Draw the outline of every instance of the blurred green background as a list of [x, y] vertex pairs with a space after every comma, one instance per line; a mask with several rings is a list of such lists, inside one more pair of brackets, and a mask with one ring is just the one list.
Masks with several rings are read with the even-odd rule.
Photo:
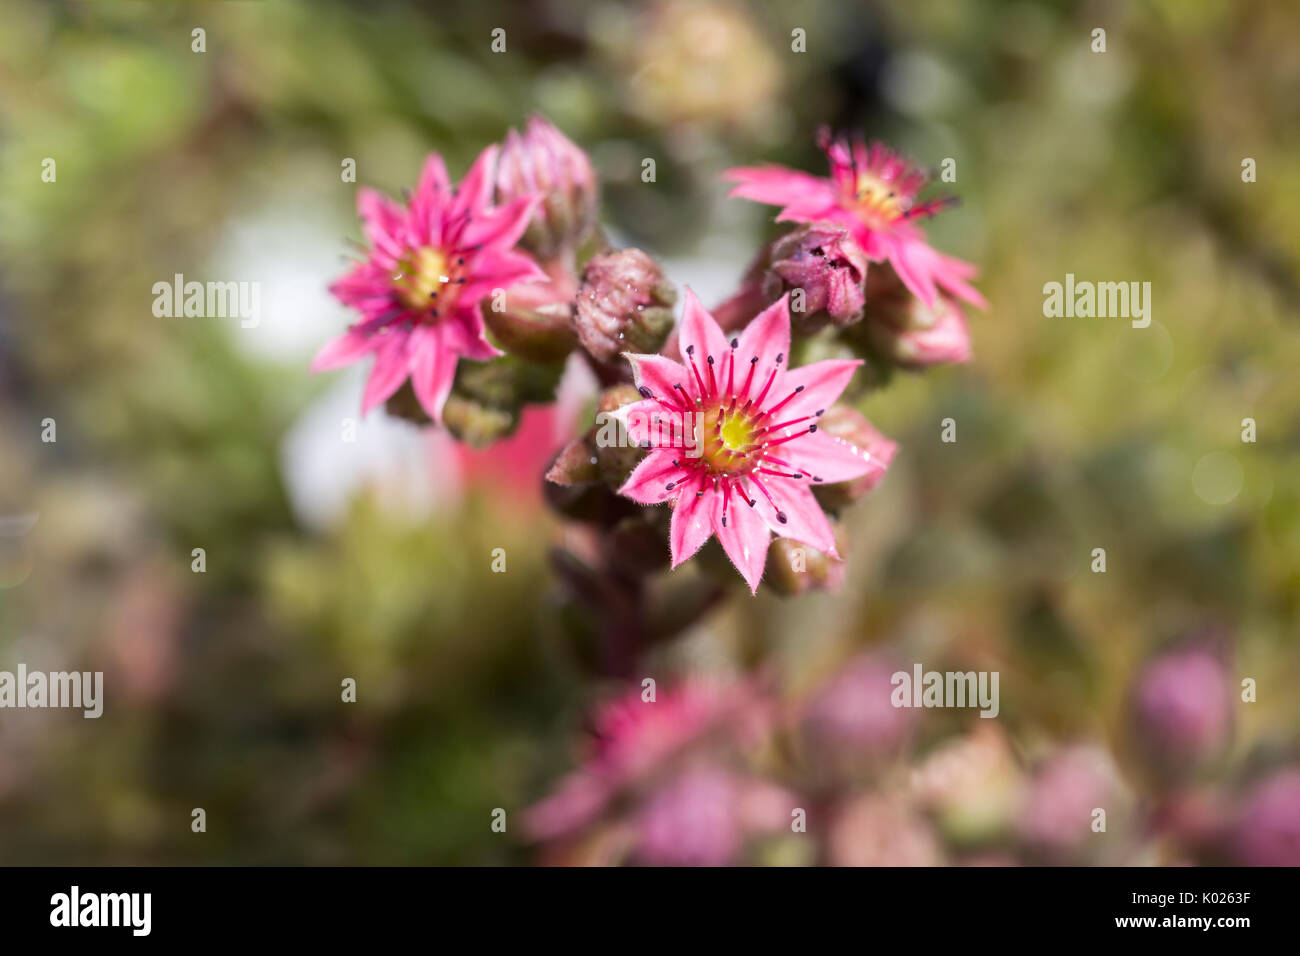
[[[0, 17], [0, 517], [37, 516], [0, 554], [0, 668], [103, 669], [108, 703], [99, 721], [62, 711], [0, 711], [0, 863], [527, 863], [537, 856], [516, 831], [492, 833], [489, 814], [532, 804], [572, 762], [583, 713], [604, 688], [584, 672], [558, 609], [547, 549], [566, 534], [537, 497], [549, 423], [494, 458], [467, 457], [439, 438], [378, 415], [345, 443], [339, 422], [358, 413], [362, 369], [313, 378], [307, 362], [350, 318], [324, 291], [359, 232], [342, 160], [355, 159], [358, 182], [397, 193], [436, 149], [458, 176], [478, 151], [539, 110], [592, 155], [605, 192], [604, 224], [617, 242], [645, 247], [710, 303], [726, 297], [771, 226], [771, 209], [725, 197], [724, 167], [772, 160], [824, 174], [812, 136], [821, 122], [866, 129], [930, 167], [955, 157], [960, 204], [928, 226], [936, 247], [978, 264], [989, 311], [971, 314], [974, 362], [895, 378], [865, 408], [901, 451], [883, 486], [848, 514], [849, 578], [839, 594], [731, 599], [645, 664], [655, 676], [731, 671], [765, 660], [784, 694], [797, 698], [859, 649], [885, 645], [914, 660], [1001, 671], [1002, 725], [1025, 753], [1045, 742], [1116, 739], [1136, 666], [1170, 638], [1213, 621], [1232, 636], [1232, 680], [1256, 678], [1259, 702], [1240, 708], [1228, 774], [1291, 754], [1300, 729], [1300, 324], [1300, 8], [1294, 2], [697, 2], [9, 2]], [[1152, 282], [1153, 323], [1043, 317], [1043, 285], [1070, 272], [1082, 279]], [[262, 321], [154, 317], [151, 287], [173, 277], [262, 283]], [[357, 703], [339, 702], [342, 678], [358, 680]], [[190, 832], [191, 808], [207, 810], [207, 833]], [[506, 548], [508, 572], [491, 573], [491, 549]], [[657, 182], [641, 182], [641, 158], [656, 158]], [[1107, 573], [1089, 571], [1095, 547], [1107, 549]], [[1107, 52], [1090, 51], [1093, 28], [1107, 29]], [[957, 442], [940, 442], [942, 419], [956, 420]], [[791, 52], [792, 29], [806, 30], [807, 53]], [[206, 550], [206, 573], [191, 572], [191, 549]], [[506, 30], [507, 52], [491, 52], [492, 29]], [[1257, 182], [1242, 182], [1243, 157], [1257, 161]], [[1242, 442], [1244, 418], [1256, 420], [1258, 441]], [[44, 158], [57, 161], [57, 181], [41, 181]], [[57, 442], [41, 441], [44, 419], [55, 419]]]

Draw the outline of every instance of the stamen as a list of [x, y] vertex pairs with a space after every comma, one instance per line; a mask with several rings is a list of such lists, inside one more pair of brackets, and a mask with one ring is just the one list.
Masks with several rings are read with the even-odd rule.
[[774, 367], [766, 384], [756, 399], [752, 400], [752, 404], [761, 405], [773, 383], [778, 370]]
[[758, 357], [756, 356], [751, 359], [749, 372], [745, 381], [745, 384], [742, 390], [743, 394], [747, 397], [749, 396], [749, 389], [752, 382], [756, 365], [758, 361]]
[[795, 388], [793, 392], [775, 406], [767, 410], [766, 414], [770, 416], [790, 401], [798, 394], [804, 390], [806, 386], [800, 385]]
[[[769, 448], [777, 446], [804, 436], [807, 432], [796, 432], [796, 433], [765, 444], [763, 448]], [[808, 431], [816, 431], [816, 426], [810, 426]]]
[[803, 416], [803, 417], [787, 421], [777, 424], [770, 425], [760, 430], [760, 434], [776, 430], [790, 426], [809, 419], [815, 416]]

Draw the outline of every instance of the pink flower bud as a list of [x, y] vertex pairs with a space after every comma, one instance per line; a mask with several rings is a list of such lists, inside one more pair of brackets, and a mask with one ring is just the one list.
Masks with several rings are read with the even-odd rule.
[[482, 311], [485, 323], [499, 345], [506, 351], [529, 361], [550, 364], [558, 363], [576, 347], [577, 340], [574, 330], [574, 297], [576, 293], [576, 283], [572, 275], [561, 268], [554, 267], [547, 270], [551, 281], [522, 283], [511, 286], [500, 295], [491, 297], [483, 303]]
[[896, 663], [881, 656], [868, 654], [853, 660], [814, 695], [804, 712], [803, 729], [808, 748], [819, 764], [839, 773], [847, 773], [879, 765], [881, 760], [897, 753], [910, 734], [916, 720], [911, 709], [894, 707], [891, 699], [894, 688], [892, 678], [898, 667]]
[[885, 357], [904, 367], [921, 367], [936, 364], [968, 362], [972, 353], [966, 317], [954, 299], [940, 293], [929, 306], [912, 294], [888, 266], [873, 267], [866, 283], [867, 300], [865, 324], [869, 343]]
[[837, 404], [826, 410], [819, 422], [820, 428], [826, 435], [846, 442], [865, 452], [864, 459], [871, 466], [860, 476], [849, 481], [815, 486], [814, 492], [824, 508], [837, 509], [842, 508], [864, 496], [878, 485], [892, 461], [897, 449], [897, 444], [883, 436], [864, 416], [849, 406]]
[[1238, 864], [1252, 866], [1300, 866], [1300, 768], [1293, 767], [1279, 771], [1257, 783], [1245, 796], [1234, 815], [1228, 831], [1229, 853]]
[[1163, 776], [1181, 778], [1193, 775], [1223, 753], [1230, 740], [1233, 729], [1231, 691], [1223, 661], [1215, 649], [1203, 642], [1178, 648], [1158, 655], [1146, 664], [1139, 676], [1133, 692], [1131, 709], [1138, 745], [1149, 765]]
[[550, 259], [577, 248], [597, 222], [598, 188], [596, 177], [587, 154], [540, 116], [532, 116], [522, 134], [509, 130], [499, 156], [496, 173], [497, 203], [505, 203], [518, 198], [539, 195], [542, 199], [527, 227], [520, 244], [543, 259]]
[[647, 354], [657, 352], [666, 339], [674, 324], [672, 307], [676, 300], [676, 290], [664, 277], [657, 262], [642, 250], [632, 248], [595, 256], [587, 264], [577, 298], [577, 331], [582, 344], [593, 356], [602, 361], [610, 361], [623, 352]]
[[763, 292], [772, 301], [790, 292], [792, 320], [805, 332], [815, 331], [829, 321], [841, 326], [854, 323], [862, 317], [865, 300], [864, 283], [868, 267], [867, 257], [845, 227], [827, 222], [818, 222], [800, 226], [774, 243], [771, 252], [771, 262], [763, 280]]

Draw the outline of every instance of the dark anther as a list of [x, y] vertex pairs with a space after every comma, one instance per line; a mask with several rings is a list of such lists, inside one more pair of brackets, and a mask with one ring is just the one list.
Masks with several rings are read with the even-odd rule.
[[711, 354], [707, 356], [707, 361], [710, 366], [714, 366], [714, 358]]
[[818, 427], [815, 423], [809, 426], [808, 432], [812, 433], [817, 431]]
[[676, 482], [668, 482], [666, 485], [666, 490], [672, 490], [675, 486]]
[[796, 387], [795, 391], [796, 393], [801, 392], [805, 389], [805, 385], [801, 385]]
[[735, 350], [738, 346], [738, 338], [734, 338], [730, 342], [730, 347]]
[[694, 351], [694, 345], [689, 345], [686, 350], [688, 355], [693, 355]]
[[648, 387], [644, 386], [640, 386], [638, 390], [642, 397], [647, 399], [652, 398], [652, 392]]
[[782, 511], [778, 511], [776, 514], [777, 519], [780, 523], [785, 524], [788, 522], [788, 518], [786, 514]]
[[775, 360], [776, 364], [781, 364], [784, 358], [784, 353], [778, 353]]

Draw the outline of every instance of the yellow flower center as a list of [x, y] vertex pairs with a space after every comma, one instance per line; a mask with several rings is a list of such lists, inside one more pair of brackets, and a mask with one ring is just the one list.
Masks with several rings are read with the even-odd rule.
[[886, 226], [902, 217], [907, 208], [905, 201], [893, 188], [872, 174], [863, 172], [858, 174], [851, 202], [860, 217], [866, 224], [876, 227]]
[[754, 467], [755, 461], [752, 454], [757, 448], [760, 440], [758, 418], [753, 412], [740, 408], [730, 409], [728, 404], [704, 409], [700, 412], [698, 437], [701, 458], [714, 474], [735, 475], [747, 473]]
[[452, 264], [443, 250], [432, 247], [423, 247], [409, 252], [398, 264], [392, 280], [396, 296], [404, 306], [427, 317], [437, 318], [440, 312], [453, 304], [459, 292], [461, 259]]

